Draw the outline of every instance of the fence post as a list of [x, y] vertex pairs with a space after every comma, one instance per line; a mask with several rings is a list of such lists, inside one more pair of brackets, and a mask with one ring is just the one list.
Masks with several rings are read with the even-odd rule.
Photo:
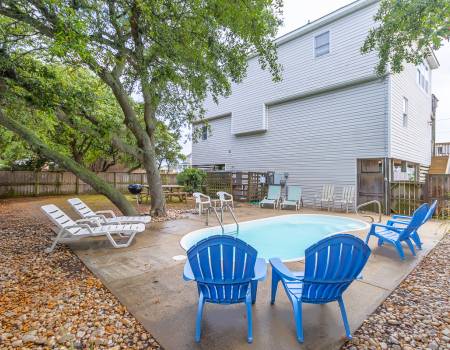
[[113, 185], [115, 189], [116, 187], [116, 172], [113, 172]]
[[75, 182], [75, 192], [78, 196], [79, 192], [79, 179], [80, 178], [76, 177]]
[[38, 196], [39, 194], [39, 173], [38, 171], [34, 171], [34, 196]]

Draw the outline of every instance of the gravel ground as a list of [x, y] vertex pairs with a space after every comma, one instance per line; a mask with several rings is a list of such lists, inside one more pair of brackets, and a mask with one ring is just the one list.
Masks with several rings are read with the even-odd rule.
[[429, 349], [433, 350], [442, 349], [450, 349], [450, 269], [449, 265], [450, 251], [450, 232], [441, 241], [419, 265], [377, 309], [363, 324], [355, 333], [353, 339], [345, 344], [342, 348], [346, 350], [367, 349], [389, 349], [400, 350]]
[[48, 226], [22, 211], [10, 212], [15, 207], [2, 205], [0, 209], [0, 349], [160, 349], [159, 345], [134, 317], [119, 302], [67, 247], [61, 245], [50, 255], [44, 253], [44, 248], [48, 247], [53, 233]]

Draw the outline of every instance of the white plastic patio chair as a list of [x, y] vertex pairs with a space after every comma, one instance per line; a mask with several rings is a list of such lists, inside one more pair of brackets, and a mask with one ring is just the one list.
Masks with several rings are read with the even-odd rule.
[[90, 209], [81, 199], [77, 198], [72, 198], [68, 200], [68, 201], [71, 206], [83, 219], [98, 218], [101, 224], [122, 224], [139, 223], [146, 224], [151, 221], [151, 216], [147, 215], [137, 216], [116, 216], [112, 210], [104, 210], [95, 212]]
[[[82, 238], [89, 237], [106, 236], [114, 248], [124, 248], [129, 246], [137, 233], [145, 230], [145, 224], [128, 224], [124, 225], [120, 224], [101, 225], [98, 219], [82, 219], [74, 221], [55, 205], [51, 204], [40, 207], [42, 210], [57, 227], [59, 230], [50, 248], [45, 249], [47, 253], [52, 252], [58, 242], [64, 243], [76, 241]], [[121, 238], [128, 238], [125, 243], [118, 243], [111, 235], [116, 234]]]
[[205, 209], [208, 210], [210, 210], [211, 206], [211, 199], [210, 197], [199, 192], [195, 192], [194, 191], [193, 196], [195, 199], [195, 206], [197, 210], [198, 208], [198, 214], [199, 216], [203, 213]]
[[226, 192], [220, 191], [216, 193], [219, 198], [221, 207], [223, 208], [227, 206], [232, 206], [230, 207], [234, 208], [234, 205], [233, 196]]
[[315, 195], [314, 200], [314, 207], [317, 207], [317, 204], [320, 204], [320, 208], [323, 208], [324, 203], [327, 207], [329, 212], [330, 211], [334, 204], [334, 193], [335, 189], [334, 185], [330, 184], [327, 184], [322, 187], [322, 190], [321, 195]]
[[340, 204], [341, 209], [343, 210], [345, 206], [347, 214], [349, 210], [349, 207], [353, 206], [355, 202], [355, 186], [349, 185], [351, 186], [344, 186], [343, 189], [341, 199], [335, 201], [336, 204]]

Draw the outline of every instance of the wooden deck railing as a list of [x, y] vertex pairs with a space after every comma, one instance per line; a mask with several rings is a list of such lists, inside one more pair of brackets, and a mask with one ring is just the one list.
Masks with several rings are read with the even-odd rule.
[[436, 143], [434, 147], [434, 156], [449, 156], [450, 154], [450, 142], [445, 142], [447, 143]]

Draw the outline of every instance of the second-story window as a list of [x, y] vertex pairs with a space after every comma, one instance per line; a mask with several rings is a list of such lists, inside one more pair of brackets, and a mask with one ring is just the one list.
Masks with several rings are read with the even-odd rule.
[[328, 54], [330, 51], [330, 33], [331, 32], [327, 31], [325, 32], [320, 34], [314, 37], [314, 55], [315, 57], [319, 57]]
[[403, 127], [407, 127], [408, 125], [408, 100], [405, 96], [404, 98], [403, 96], [402, 109]]
[[416, 74], [417, 76], [416, 81], [417, 79], [417, 83], [425, 92], [429, 93], [429, 70], [426, 64], [422, 63], [421, 64], [417, 66], [417, 70]]
[[203, 127], [202, 125], [202, 131], [201, 136], [202, 140], [207, 140], [208, 134], [208, 128], [205, 124]]

